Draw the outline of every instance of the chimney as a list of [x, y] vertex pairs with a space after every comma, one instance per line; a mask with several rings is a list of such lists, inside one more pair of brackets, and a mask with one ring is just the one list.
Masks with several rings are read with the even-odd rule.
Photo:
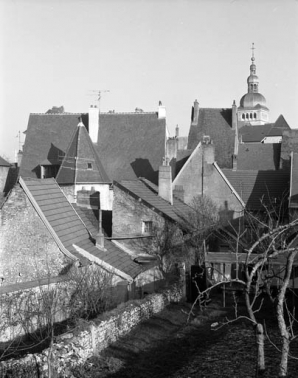
[[104, 245], [104, 233], [102, 231], [102, 212], [100, 208], [99, 210], [99, 217], [98, 232], [96, 236], [96, 247], [102, 250], [105, 250]]
[[177, 139], [179, 136], [179, 128], [178, 123], [175, 130], [175, 135]]
[[158, 119], [165, 119], [166, 117], [166, 110], [165, 106], [162, 106], [162, 102], [160, 101], [159, 100], [158, 113]]
[[91, 139], [93, 143], [97, 143], [98, 136], [99, 120], [99, 110], [97, 106], [95, 105], [91, 105], [89, 109], [89, 134]]
[[17, 166], [20, 167], [21, 165], [23, 153], [20, 149], [17, 154]]
[[237, 155], [233, 154], [232, 157], [232, 170], [235, 171], [237, 170]]
[[215, 152], [213, 143], [210, 137], [211, 136], [203, 136], [202, 143], [203, 153], [204, 159], [204, 163], [211, 164], [213, 164], [215, 160]]
[[232, 106], [232, 129], [235, 130], [236, 130], [237, 126], [237, 107], [234, 99]]
[[193, 108], [192, 120], [192, 124], [195, 125], [199, 124], [198, 123], [199, 115], [199, 104], [197, 100], [195, 100]]
[[172, 205], [173, 203], [172, 179], [172, 169], [170, 165], [168, 163], [168, 159], [164, 157], [163, 165], [159, 167], [159, 175], [158, 190], [159, 188], [158, 194], [160, 197], [167, 201]]

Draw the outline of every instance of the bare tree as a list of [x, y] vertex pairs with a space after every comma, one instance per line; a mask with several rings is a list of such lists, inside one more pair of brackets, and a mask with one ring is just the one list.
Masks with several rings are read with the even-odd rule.
[[[244, 268], [245, 275], [243, 279], [239, 279], [238, 275], [233, 279], [222, 274], [222, 279], [212, 285], [203, 291], [198, 290], [198, 296], [196, 303], [214, 288], [227, 283], [241, 285], [244, 291], [246, 308], [248, 316], [239, 316], [236, 311], [234, 320], [227, 320], [224, 324], [243, 318], [247, 319], [256, 327], [256, 344], [258, 348], [258, 364], [257, 368], [259, 372], [265, 371], [264, 345], [264, 330], [262, 322], [258, 319], [257, 314], [262, 306], [264, 297], [262, 297], [264, 290], [268, 293], [271, 299], [275, 304], [279, 330], [282, 340], [281, 357], [279, 375], [284, 378], [287, 374], [288, 357], [293, 357], [290, 352], [290, 343], [296, 338], [293, 325], [296, 321], [295, 312], [295, 307], [291, 313], [287, 301], [286, 292], [289, 287], [290, 277], [293, 270], [293, 265], [298, 252], [298, 243], [296, 233], [298, 219], [289, 223], [281, 224], [280, 218], [274, 216], [276, 213], [266, 211], [264, 217], [260, 218], [248, 213], [245, 222], [238, 222], [239, 228], [235, 229], [235, 225], [231, 225], [234, 232], [231, 243], [234, 247], [234, 262], [236, 265], [236, 273], [239, 269], [240, 262]], [[272, 288], [273, 281], [279, 285], [276, 298], [272, 294]], [[243, 239], [242, 248], [242, 253], [239, 253], [239, 247], [241, 239]], [[247, 228], [242, 226], [251, 226], [250, 231], [246, 232]], [[262, 321], [266, 324], [266, 318]], [[251, 234], [247, 238], [247, 233]]]

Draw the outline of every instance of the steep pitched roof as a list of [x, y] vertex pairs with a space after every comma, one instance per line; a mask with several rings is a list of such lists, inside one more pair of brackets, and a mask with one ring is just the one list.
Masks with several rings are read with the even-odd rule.
[[90, 263], [90, 261], [96, 261], [115, 270], [120, 275], [135, 278], [138, 274], [142, 272], [142, 269], [137, 263], [133, 262], [129, 255], [115, 246], [109, 241], [105, 240], [105, 251], [95, 247], [94, 242], [89, 233], [86, 226], [73, 207], [68, 201], [55, 179], [24, 179], [20, 178], [20, 183], [44, 223], [49, 230], [62, 251], [71, 257], [79, 260], [84, 264]]
[[196, 125], [192, 124], [190, 128], [188, 140], [188, 149], [193, 150], [202, 139], [203, 135], [209, 135], [215, 146], [215, 160], [221, 168], [232, 168], [232, 155], [234, 151], [234, 143], [235, 133], [232, 129], [232, 108], [200, 108], [199, 111], [198, 124]]
[[68, 113], [61, 114], [30, 114], [28, 124], [23, 152], [23, 156], [19, 174], [24, 177], [40, 178], [40, 164], [47, 159], [52, 164], [61, 164], [71, 138], [78, 124], [81, 116], [85, 125], [88, 126], [88, 115], [79, 113], [72, 114]]
[[127, 192], [137, 199], [141, 199], [143, 203], [169, 219], [179, 224], [183, 227], [188, 228], [187, 220], [191, 211], [191, 207], [190, 207], [183, 202], [173, 196], [173, 206], [168, 202], [162, 198], [158, 196], [158, 187], [154, 184], [147, 180], [142, 178], [138, 180], [122, 180], [120, 183], [118, 182], [113, 183], [119, 188]]
[[290, 127], [286, 121], [283, 115], [281, 114], [277, 119], [275, 122], [274, 127], [277, 128], [281, 128], [285, 130], [290, 130]]
[[[120, 180], [124, 178], [134, 179], [140, 176], [145, 177], [152, 181], [157, 182], [158, 168], [162, 163], [162, 159], [165, 155], [166, 131], [166, 124], [165, 119], [158, 119], [157, 113], [99, 113], [99, 124], [98, 143], [94, 145], [103, 166], [109, 178]], [[20, 175], [24, 177], [40, 178], [40, 164], [46, 159], [52, 164], [61, 164], [80, 118], [88, 130], [89, 124], [88, 114], [76, 113], [64, 113], [62, 114], [30, 114], [24, 147]]]
[[4, 166], [9, 167], [11, 166], [11, 164], [5, 160], [5, 159], [0, 156], [0, 166]]
[[114, 180], [119, 181], [123, 179], [135, 179], [139, 177], [145, 177], [151, 181], [157, 183], [158, 177], [158, 168], [162, 164], [162, 160], [165, 155], [166, 133], [166, 126], [165, 119], [158, 119], [157, 113], [99, 113], [99, 125], [98, 142], [96, 148], [103, 165], [109, 177]]
[[237, 168], [239, 170], [252, 170], [250, 169], [259, 170], [274, 170], [279, 168], [280, 160], [281, 143], [270, 143], [266, 144], [262, 143], [242, 143], [238, 145]]
[[233, 187], [246, 204], [246, 208], [250, 210], [260, 210], [263, 208], [262, 201], [267, 205], [287, 199], [285, 198], [289, 190], [290, 172], [287, 170], [267, 171], [247, 170], [239, 170], [235, 171], [227, 169], [223, 169], [222, 171]]
[[291, 156], [291, 175], [290, 192], [290, 196], [289, 207], [294, 208], [298, 208], [298, 153], [292, 153]]
[[107, 183], [111, 182], [104, 169], [95, 150], [89, 135], [83, 123], [80, 122], [73, 136], [65, 156], [63, 160], [58, 173], [56, 179], [59, 184], [97, 183]]

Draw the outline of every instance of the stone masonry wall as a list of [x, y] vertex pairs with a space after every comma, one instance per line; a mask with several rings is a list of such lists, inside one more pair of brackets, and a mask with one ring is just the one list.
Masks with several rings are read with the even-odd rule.
[[160, 294], [153, 294], [140, 301], [132, 301], [98, 317], [98, 318], [91, 322], [83, 324], [79, 331], [65, 334], [59, 337], [57, 341], [53, 344], [51, 358], [49, 358], [49, 349], [45, 350], [39, 354], [29, 354], [25, 357], [19, 360], [12, 359], [0, 362], [0, 377], [5, 376], [9, 373], [9, 376], [27, 378], [44, 377], [48, 377], [48, 361], [50, 361], [51, 367], [56, 373], [56, 377], [71, 377], [71, 368], [80, 366], [84, 364], [88, 358], [101, 351], [120, 337], [130, 332], [139, 323], [149, 318], [154, 314], [160, 312], [170, 302], [179, 302], [182, 298], [182, 289], [178, 286], [173, 286], [172, 288]]
[[[164, 225], [164, 218], [155, 211], [137, 199], [136, 199], [116, 186], [114, 186], [113, 220], [113, 236], [134, 236], [142, 234], [142, 225], [143, 221], [152, 221], [153, 227], [161, 229]], [[142, 251], [146, 252], [147, 245], [151, 243], [151, 239], [140, 239], [138, 240], [121, 240], [121, 244], [125, 245], [131, 250], [138, 252]]]
[[0, 276], [2, 280], [2, 286], [16, 283], [29, 281], [57, 275], [72, 261], [61, 252], [53, 238], [36, 212], [28, 198], [20, 186], [16, 185], [10, 194], [0, 211]]

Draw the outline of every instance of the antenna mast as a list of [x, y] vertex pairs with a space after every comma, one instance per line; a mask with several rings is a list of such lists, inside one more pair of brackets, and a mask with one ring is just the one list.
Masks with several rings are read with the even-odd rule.
[[98, 105], [99, 111], [100, 109], [100, 102], [102, 97], [102, 93], [110, 92], [110, 90], [89, 90], [90, 93], [89, 94], [90, 96], [94, 96], [96, 95], [97, 97]]

